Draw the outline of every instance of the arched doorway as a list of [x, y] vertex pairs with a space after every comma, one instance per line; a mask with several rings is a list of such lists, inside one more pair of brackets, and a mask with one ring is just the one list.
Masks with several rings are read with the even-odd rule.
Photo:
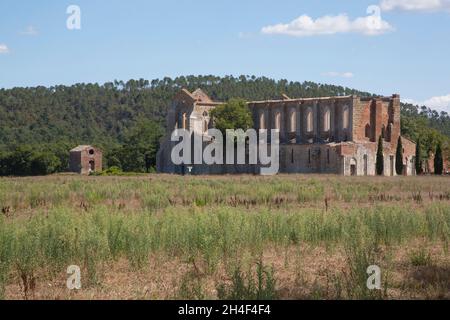
[[350, 161], [350, 175], [353, 176], [357, 176], [357, 160], [354, 158], [353, 157]]
[[89, 163], [89, 171], [91, 172], [95, 172], [95, 160], [90, 160]]

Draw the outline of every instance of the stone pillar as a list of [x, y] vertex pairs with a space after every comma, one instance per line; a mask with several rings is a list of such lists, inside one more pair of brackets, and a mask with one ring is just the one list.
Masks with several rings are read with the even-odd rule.
[[383, 104], [382, 100], [378, 99], [377, 98], [376, 105], [376, 115], [375, 120], [376, 118], [375, 137], [375, 141], [377, 142], [379, 138], [379, 137], [382, 133], [383, 123]]
[[370, 136], [371, 142], [375, 142], [377, 141], [376, 132], [376, 100], [372, 100], [370, 106], [370, 130], [371, 128]]
[[343, 115], [343, 109], [341, 105], [336, 101], [333, 105], [333, 119], [332, 124], [333, 122], [334, 126], [332, 133], [335, 142], [337, 142], [341, 141], [341, 136], [340, 132], [342, 131]]
[[392, 97], [393, 118], [393, 124], [391, 134], [391, 143], [397, 143], [399, 137], [401, 133], [400, 111], [401, 107], [400, 106], [400, 95], [396, 94], [395, 93]]
[[301, 144], [302, 142], [302, 131], [304, 123], [302, 122], [303, 118], [302, 103], [299, 103], [296, 108], [296, 142], [297, 144]]
[[335, 110], [336, 102], [337, 101], [333, 100], [329, 107], [330, 109], [330, 123], [329, 140], [330, 142], [335, 140], [335, 133], [334, 135], [335, 129]]
[[271, 141], [271, 130], [273, 127], [273, 113], [270, 107], [270, 105], [271, 104], [267, 103], [264, 108], [265, 108], [265, 112], [267, 116], [266, 123], [267, 129], [266, 127], [267, 133], [267, 140], [270, 145]]
[[320, 126], [321, 121], [320, 120], [320, 104], [317, 100], [316, 102], [315, 100], [313, 110], [314, 119], [313, 124], [314, 122], [314, 139], [313, 137], [314, 142], [319, 142], [321, 141], [320, 132], [321, 131]]
[[280, 110], [276, 111], [276, 112], [280, 114], [280, 143], [286, 143], [288, 139], [287, 140], [288, 135], [287, 130], [286, 120], [288, 117], [286, 111], [286, 104], [282, 102]]

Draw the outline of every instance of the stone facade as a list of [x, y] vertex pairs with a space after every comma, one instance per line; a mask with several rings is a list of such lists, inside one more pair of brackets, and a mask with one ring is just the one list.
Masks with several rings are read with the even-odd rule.
[[89, 174], [92, 172], [98, 172], [102, 171], [102, 151], [94, 147], [90, 146], [78, 146], [70, 151], [69, 164], [69, 168], [71, 172], [82, 174]]
[[[281, 100], [258, 101], [248, 102], [252, 115], [255, 129], [280, 129], [280, 173], [321, 173], [345, 175], [374, 176], [378, 137], [383, 136], [385, 169], [384, 176], [395, 176], [395, 156], [398, 139], [400, 135], [400, 96], [364, 98], [349, 96], [292, 99], [284, 95]], [[207, 130], [214, 126], [209, 112], [221, 103], [212, 101], [200, 88], [192, 93], [183, 89], [175, 97], [169, 110], [167, 122], [168, 132], [161, 142], [161, 147], [157, 156], [157, 171], [168, 173], [186, 173], [186, 167], [174, 166], [170, 157], [172, 148], [175, 143], [170, 141], [171, 132], [177, 128], [183, 128], [202, 136], [207, 135]], [[259, 167], [250, 165], [232, 166], [228, 165], [220, 166], [199, 165], [191, 167], [193, 174], [259, 173]], [[405, 175], [415, 175], [414, 163], [415, 144], [407, 139], [403, 138]]]

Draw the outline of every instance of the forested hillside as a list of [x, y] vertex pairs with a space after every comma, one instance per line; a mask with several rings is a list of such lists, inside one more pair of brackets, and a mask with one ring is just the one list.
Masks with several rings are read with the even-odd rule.
[[[106, 166], [118, 166], [127, 171], [147, 171], [154, 163], [158, 138], [164, 130], [166, 112], [172, 98], [181, 87], [191, 90], [202, 87], [214, 100], [223, 101], [237, 97], [249, 100], [269, 99], [280, 96], [284, 93], [292, 97], [312, 97], [356, 94], [362, 96], [368, 96], [372, 94], [338, 86], [319, 84], [311, 82], [293, 82], [246, 76], [239, 77], [190, 76], [173, 79], [168, 78], [150, 81], [146, 80], [114, 81], [103, 85], [93, 84], [78, 84], [70, 86], [0, 89], [0, 174], [11, 175], [43, 174], [66, 170], [69, 149], [79, 144], [93, 144], [105, 150]], [[445, 142], [450, 139], [450, 119], [448, 114], [440, 114], [409, 105], [403, 105], [403, 133], [415, 140], [418, 135], [423, 135], [424, 150], [428, 143], [439, 141]]]

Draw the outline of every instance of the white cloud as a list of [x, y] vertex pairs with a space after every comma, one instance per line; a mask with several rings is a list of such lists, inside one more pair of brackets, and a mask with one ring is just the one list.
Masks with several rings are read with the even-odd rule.
[[412, 104], [416, 105], [420, 104], [420, 103], [413, 99], [406, 98], [402, 98], [401, 101], [402, 102], [408, 104]]
[[450, 113], [450, 94], [448, 94], [448, 95], [432, 97], [424, 101], [419, 101], [412, 99], [402, 99], [402, 102], [422, 106], [424, 105], [428, 107], [433, 110], [435, 110], [439, 112], [444, 111], [448, 113]]
[[414, 11], [427, 12], [445, 10], [450, 10], [450, 0], [382, 0], [380, 4], [381, 9], [384, 11], [400, 10], [401, 11]]
[[[317, 18], [315, 20], [307, 15], [303, 15], [289, 23], [283, 24], [270, 25], [262, 28], [262, 34], [280, 34], [300, 37], [320, 35], [330, 35], [342, 33], [356, 33], [366, 35], [379, 35], [393, 30], [393, 28], [388, 22], [383, 20], [380, 16], [376, 14], [357, 18], [355, 20], [351, 20], [346, 14], [342, 14], [333, 16], [329, 15]], [[373, 7], [369, 7], [368, 13], [373, 13]]]
[[0, 44], [0, 54], [5, 54], [9, 53], [9, 47], [8, 49], [7, 45], [3, 44]]
[[33, 36], [38, 35], [38, 30], [33, 26], [28, 26], [26, 29], [20, 32], [21, 35], [29, 36]]
[[439, 111], [445, 111], [450, 113], [450, 93], [449, 95], [443, 96], [439, 96], [433, 97], [425, 101], [424, 104], [425, 105], [432, 109]]
[[323, 74], [324, 76], [331, 77], [336, 77], [349, 78], [353, 78], [354, 76], [355, 75], [351, 72], [345, 72], [339, 73], [341, 72], [337, 72], [331, 71], [333, 72], [327, 72]]

